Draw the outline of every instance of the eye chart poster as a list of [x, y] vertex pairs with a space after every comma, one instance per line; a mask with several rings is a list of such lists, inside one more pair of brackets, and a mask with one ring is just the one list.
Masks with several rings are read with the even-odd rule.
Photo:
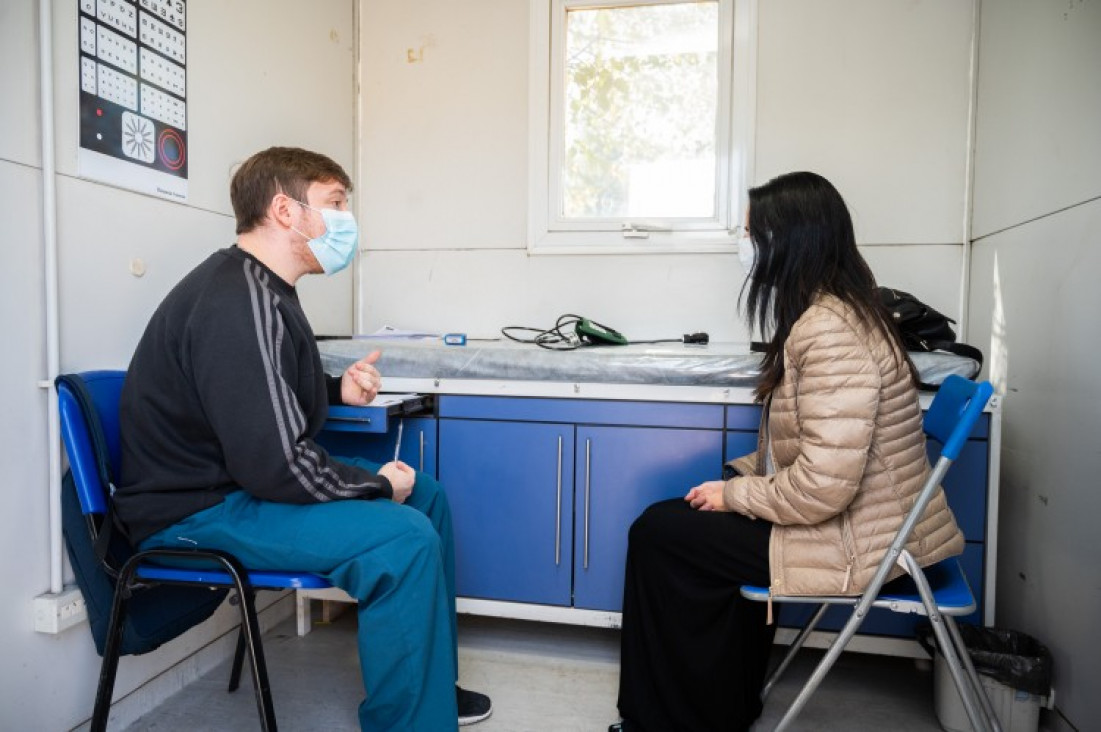
[[181, 202], [187, 199], [188, 164], [186, 64], [186, 0], [79, 0], [80, 122], [78, 156], [78, 169], [80, 176]]

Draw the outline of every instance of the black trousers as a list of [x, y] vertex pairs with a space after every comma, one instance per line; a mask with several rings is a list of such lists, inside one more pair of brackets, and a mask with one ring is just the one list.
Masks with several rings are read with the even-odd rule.
[[761, 712], [760, 696], [776, 626], [766, 624], [766, 604], [743, 600], [738, 591], [742, 584], [769, 585], [768, 545], [772, 524], [733, 513], [695, 511], [681, 498], [652, 504], [630, 528], [624, 592], [620, 683], [618, 705], [626, 730], [653, 732], [689, 732], [747, 730]]

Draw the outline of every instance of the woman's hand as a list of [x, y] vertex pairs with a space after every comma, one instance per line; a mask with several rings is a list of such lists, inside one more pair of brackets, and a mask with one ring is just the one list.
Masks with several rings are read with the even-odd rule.
[[702, 511], [728, 511], [723, 499], [724, 481], [709, 481], [692, 488], [684, 498], [693, 508]]

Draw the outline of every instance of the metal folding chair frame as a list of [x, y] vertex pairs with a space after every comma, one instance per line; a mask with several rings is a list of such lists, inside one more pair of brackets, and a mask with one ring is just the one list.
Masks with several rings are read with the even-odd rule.
[[[970, 614], [977, 606], [957, 560], [953, 558], [923, 570], [904, 545], [973, 428], [992, 391], [989, 383], [977, 384], [953, 375], [944, 382], [938, 395], [961, 403], [950, 435], [934, 434], [946, 443], [916, 502], [904, 521], [863, 594], [858, 596], [772, 596], [768, 588], [744, 586], [741, 594], [749, 600], [819, 604], [809, 622], [799, 632], [775, 670], [771, 673], [761, 696], [767, 697], [831, 605], [852, 606], [852, 613], [776, 727], [777, 731], [788, 729], [857, 631], [870, 610], [875, 606], [897, 612], [920, 612], [928, 617], [974, 730], [1000, 732], [1001, 728], [964, 645], [954, 617]], [[966, 589], [966, 601], [941, 602], [928, 581], [926, 571]], [[896, 564], [903, 568], [916, 587], [916, 596], [911, 592], [897, 594], [890, 592], [904, 577], [886, 585], [886, 578]], [[939, 422], [946, 418], [943, 413], [938, 415]]]

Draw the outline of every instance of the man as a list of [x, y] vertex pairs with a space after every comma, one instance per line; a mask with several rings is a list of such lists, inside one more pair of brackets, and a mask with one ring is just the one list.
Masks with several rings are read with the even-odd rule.
[[374, 400], [380, 385], [376, 351], [350, 367], [338, 379], [323, 373], [315, 338], [293, 288], [303, 274], [340, 271], [352, 261], [357, 243], [356, 221], [346, 208], [351, 182], [341, 166], [322, 155], [295, 148], [270, 148], [251, 157], [236, 172], [229, 188], [236, 219], [237, 244], [210, 255], [171, 291], [153, 315], [130, 364], [121, 400], [122, 476], [114, 503], [132, 541], [141, 548], [202, 546], [230, 551], [251, 569], [288, 568], [319, 573], [358, 600], [358, 649], [367, 696], [358, 711], [362, 729], [439, 731], [485, 719], [492, 712], [488, 697], [457, 687], [452, 520], [446, 499], [437, 482], [398, 461], [376, 466], [360, 459], [335, 459], [315, 442], [331, 401], [364, 406]]

